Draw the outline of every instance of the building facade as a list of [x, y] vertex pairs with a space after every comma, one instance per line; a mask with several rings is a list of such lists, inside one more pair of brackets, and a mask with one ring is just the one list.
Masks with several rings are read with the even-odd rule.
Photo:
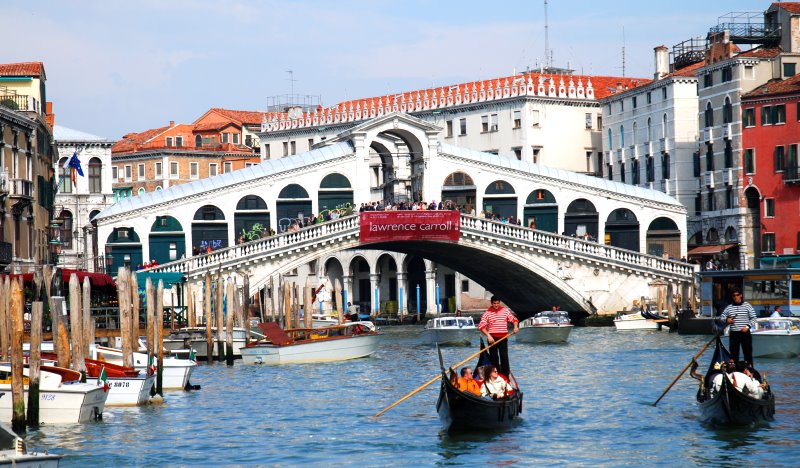
[[[113, 143], [104, 138], [56, 125], [54, 131], [58, 156], [54, 166], [57, 179], [54, 216], [61, 221], [62, 237], [62, 245], [58, 263], [61, 267], [105, 273], [104, 252], [98, 250], [98, 243], [95, 235], [96, 227], [92, 221], [97, 214], [114, 202], [111, 173], [111, 150]], [[79, 160], [85, 176], [75, 178], [75, 185], [71, 179], [71, 170], [64, 167], [74, 153]]]
[[44, 66], [41, 62], [0, 64], [0, 161], [0, 271], [19, 273], [28, 271], [48, 261], [49, 228], [53, 203], [53, 176], [52, 165], [55, 152], [52, 142], [52, 114], [46, 101], [46, 78]]

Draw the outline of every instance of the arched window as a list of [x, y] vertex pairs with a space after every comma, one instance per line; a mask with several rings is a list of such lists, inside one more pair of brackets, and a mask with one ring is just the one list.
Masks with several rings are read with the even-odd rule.
[[668, 135], [667, 128], [667, 115], [665, 112], [662, 117], [662, 138], [667, 138], [667, 133]]
[[100, 158], [92, 158], [89, 163], [88, 170], [89, 193], [102, 193], [102, 180], [101, 176], [102, 164]]
[[144, 187], [140, 187], [138, 190], [138, 195], [140, 196], [145, 194], [146, 192], [145, 188]]
[[195, 136], [195, 147], [200, 148], [202, 147], [202, 138], [199, 134]]
[[625, 145], [624, 130], [624, 126], [621, 125], [620, 128], [620, 148], [624, 147]]
[[652, 141], [652, 133], [651, 118], [648, 118], [647, 121], [647, 140], [648, 142]]
[[633, 125], [632, 139], [631, 143], [634, 145], [635, 145], [637, 141], [636, 136], [637, 138], [637, 129], [638, 127], [636, 122], [634, 122]]
[[732, 105], [730, 98], [726, 96], [723, 111], [723, 123], [727, 124], [732, 122], [733, 118]]
[[63, 209], [59, 216], [63, 222], [61, 229], [61, 240], [63, 249], [71, 250], [73, 247], [73, 216], [71, 212]]
[[613, 143], [612, 132], [611, 128], [608, 128], [607, 132], [608, 134], [608, 147], [609, 149], [613, 148]]
[[70, 169], [63, 166], [66, 164], [68, 158], [61, 158], [58, 163], [58, 193], [72, 193], [72, 184], [70, 174]]
[[708, 102], [705, 111], [704, 119], [705, 121], [705, 127], [711, 127], [714, 125], [713, 110], [712, 106], [710, 102]]

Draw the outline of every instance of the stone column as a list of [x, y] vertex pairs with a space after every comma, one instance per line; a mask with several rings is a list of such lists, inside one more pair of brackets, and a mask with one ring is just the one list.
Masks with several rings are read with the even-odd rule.
[[461, 309], [462, 282], [463, 278], [462, 274], [458, 272], [455, 272], [455, 309], [457, 310]]
[[352, 304], [354, 302], [353, 295], [353, 275], [343, 275], [343, 306], [345, 309], [345, 311], [348, 311], [348, 302]]
[[409, 297], [407, 272], [403, 272], [397, 271], [398, 302], [398, 312], [399, 318], [401, 318], [408, 314], [408, 301]]
[[378, 292], [376, 295], [376, 290], [379, 291], [381, 275], [378, 273], [370, 273], [370, 315], [377, 315], [380, 310], [380, 293]]
[[426, 298], [427, 300], [426, 315], [430, 317], [438, 315], [438, 310], [436, 306], [436, 287], [437, 265], [433, 262], [425, 260], [426, 269], [425, 273], [426, 279]]

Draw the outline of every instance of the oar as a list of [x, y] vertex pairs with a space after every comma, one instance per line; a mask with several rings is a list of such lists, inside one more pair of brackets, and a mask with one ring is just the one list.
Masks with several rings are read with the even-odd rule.
[[[395, 402], [381, 411], [374, 415], [374, 417], [378, 417], [389, 410], [435, 382], [441, 380], [441, 373], [435, 377]], [[510, 333], [502, 338], [496, 340], [490, 345], [471, 355], [455, 365], [450, 367], [457, 368], [477, 356], [506, 339], [515, 333]]]
[[719, 337], [720, 333], [718, 331], [710, 341], [703, 346], [697, 354], [693, 357], [692, 361], [689, 362], [672, 382], [664, 391], [661, 395], [653, 404], [655, 407], [657, 404], [666, 394], [682, 376], [689, 368], [696, 359], [699, 358], [710, 345], [712, 343]]

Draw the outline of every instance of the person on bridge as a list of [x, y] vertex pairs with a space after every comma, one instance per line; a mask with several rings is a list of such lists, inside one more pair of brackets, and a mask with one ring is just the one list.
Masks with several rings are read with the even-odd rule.
[[751, 365], [753, 365], [752, 346], [752, 339], [751, 330], [755, 327], [757, 315], [754, 309], [748, 302], [744, 301], [740, 289], [734, 289], [732, 293], [733, 303], [727, 306], [718, 320], [730, 326], [729, 336], [730, 350], [731, 357], [735, 363], [739, 361], [740, 346], [744, 355], [744, 360]]
[[[480, 332], [486, 336], [489, 344], [493, 344], [496, 340], [505, 337], [508, 333], [508, 323], [513, 323], [513, 333], [517, 333], [519, 329], [518, 326], [519, 322], [516, 316], [507, 308], [502, 306], [500, 300], [497, 296], [492, 296], [490, 306], [482, 316], [478, 327]], [[506, 376], [510, 376], [510, 364], [508, 360], [508, 340], [507, 339], [489, 349], [489, 357], [493, 364], [499, 368], [500, 372]]]

